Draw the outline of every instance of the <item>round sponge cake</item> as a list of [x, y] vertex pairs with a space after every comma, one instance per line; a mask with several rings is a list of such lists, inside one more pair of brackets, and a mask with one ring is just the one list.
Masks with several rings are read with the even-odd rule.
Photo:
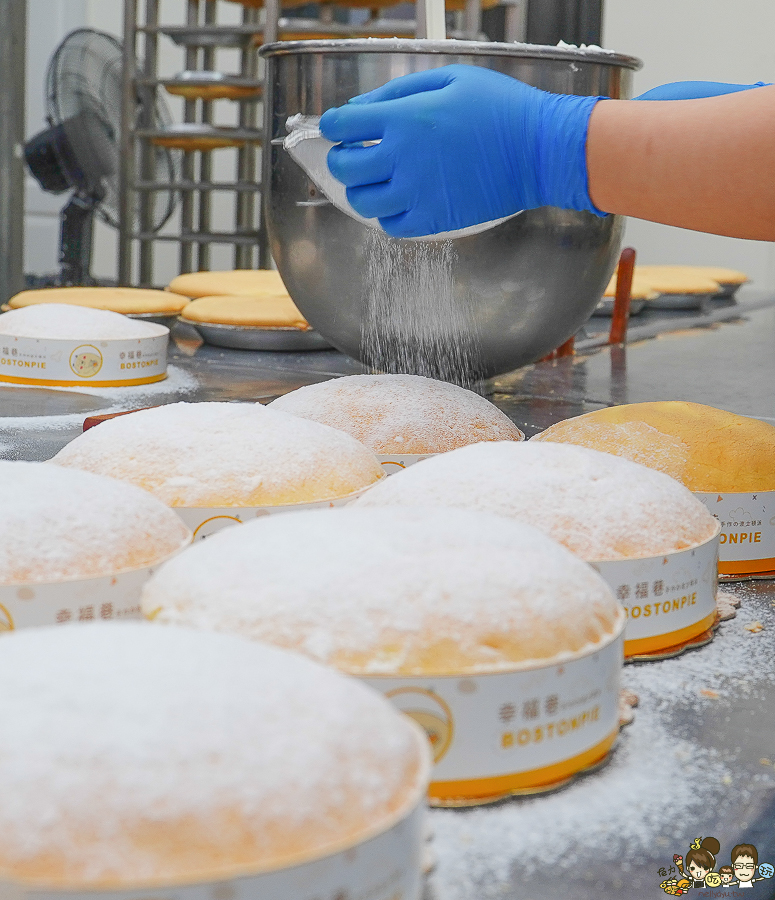
[[[634, 273], [631, 285], [630, 297], [634, 300], [649, 300], [654, 299], [658, 296], [658, 292], [654, 290], [650, 283], [644, 276]], [[617, 281], [617, 275], [615, 272], [604, 292], [604, 297], [613, 299], [616, 295]]]
[[119, 287], [60, 287], [35, 290], [24, 291], [11, 298], [8, 302], [8, 306], [13, 309], [34, 305], [56, 303], [95, 308], [125, 314], [140, 314], [175, 315], [187, 305], [187, 299], [165, 291]]
[[193, 299], [212, 296], [235, 296], [239, 295], [252, 297], [275, 296], [289, 296], [279, 272], [272, 270], [238, 270], [227, 271], [206, 271], [182, 274], [171, 281], [167, 291]]
[[374, 455], [355, 439], [337, 430], [256, 404], [234, 403], [178, 403], [117, 417], [89, 430], [64, 447], [51, 461], [59, 465], [77, 468], [127, 481], [148, 491], [171, 507], [234, 507], [275, 506], [338, 499], [366, 487], [385, 477]]
[[638, 265], [635, 270], [639, 275], [655, 283], [672, 284], [672, 279], [678, 279], [682, 282], [693, 279], [711, 280], [720, 285], [734, 285], [738, 286], [748, 281], [747, 275], [737, 270], [715, 266], [673, 265]]
[[379, 454], [424, 454], [444, 452], [479, 441], [524, 440], [524, 436], [505, 414], [480, 395], [455, 385], [415, 375], [358, 375], [342, 377], [297, 389], [272, 402], [270, 407], [323, 423], [347, 432]]
[[229, 636], [139, 624], [95, 625], [77, 629], [42, 628], [3, 637], [0, 658], [0, 783], [4, 784], [0, 813], [0, 878], [43, 889], [80, 891], [159, 887], [223, 879], [281, 868], [341, 850], [387, 828], [416, 806], [427, 784], [427, 750], [408, 721], [369, 688], [296, 655]]
[[636, 266], [635, 273], [638, 279], [649, 283], [654, 290], [661, 294], [715, 295], [720, 289], [719, 282], [700, 268], [679, 266], [655, 266]]
[[555, 424], [531, 440], [581, 445], [629, 459], [672, 476], [693, 492], [750, 492], [775, 490], [775, 426], [758, 420], [740, 416], [712, 407], [680, 401], [631, 404], [602, 409]]
[[180, 318], [195, 323], [223, 324], [246, 327], [298, 328], [304, 330], [309, 330], [309, 325], [288, 295], [278, 294], [259, 297], [240, 296], [212, 296], [199, 298], [190, 302], [183, 311]]
[[578, 446], [528, 442], [480, 443], [426, 460], [396, 475], [355, 501], [358, 508], [388, 505], [461, 507], [499, 513], [535, 526], [584, 559], [594, 561], [652, 557], [692, 547], [711, 538], [717, 530], [716, 521], [686, 488], [666, 475], [621, 458]]
[[[143, 589], [142, 612], [156, 622], [241, 634], [300, 652], [354, 675], [449, 675], [529, 669], [554, 660], [561, 661], [608, 643], [623, 623], [624, 613], [604, 581], [592, 568], [535, 529], [497, 516], [464, 510], [434, 509], [357, 509], [346, 508], [262, 519], [218, 534], [161, 567]], [[305, 564], [298, 564], [301, 547]]]
[[191, 541], [191, 534], [175, 514], [155, 498], [131, 485], [82, 471], [64, 469], [43, 463], [0, 461], [0, 494], [3, 510], [0, 520], [0, 584], [36, 584], [92, 578], [150, 566], [169, 556]]

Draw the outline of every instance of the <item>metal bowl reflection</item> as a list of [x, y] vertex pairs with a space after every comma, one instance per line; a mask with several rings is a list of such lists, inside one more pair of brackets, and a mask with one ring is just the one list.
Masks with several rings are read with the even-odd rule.
[[[453, 241], [454, 303], [461, 319], [469, 322], [476, 341], [471, 376], [491, 376], [537, 360], [570, 337], [592, 314], [614, 269], [624, 223], [616, 216], [604, 217], [546, 207], [525, 212], [489, 230]], [[620, 98], [629, 96], [631, 72], [641, 66], [637, 59], [601, 50], [548, 47], [534, 45], [388, 39], [282, 42], [265, 46], [260, 52], [267, 59], [266, 128], [272, 139], [284, 137], [286, 118], [297, 113], [315, 115], [403, 74], [453, 63], [481, 64], [549, 91]], [[365, 355], [363, 325], [368, 293], [367, 254], [370, 230], [331, 205], [280, 145], [267, 142], [264, 159], [265, 211], [273, 255], [290, 294], [308, 321], [338, 349], [363, 361]]]

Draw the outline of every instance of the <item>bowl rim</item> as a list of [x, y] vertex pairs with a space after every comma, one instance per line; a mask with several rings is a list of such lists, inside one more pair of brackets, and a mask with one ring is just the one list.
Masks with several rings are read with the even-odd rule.
[[331, 39], [279, 41], [262, 46], [259, 51], [260, 56], [267, 58], [284, 55], [326, 53], [391, 53], [490, 56], [501, 56], [531, 59], [551, 59], [564, 61], [585, 62], [621, 67], [636, 71], [642, 68], [643, 62], [639, 58], [594, 46], [545, 45], [516, 42], [511, 43], [456, 40], [433, 41], [424, 39], [398, 38], [362, 38], [358, 39]]

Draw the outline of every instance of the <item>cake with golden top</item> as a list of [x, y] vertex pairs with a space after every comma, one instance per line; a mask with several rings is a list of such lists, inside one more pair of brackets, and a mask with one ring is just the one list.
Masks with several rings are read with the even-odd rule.
[[187, 298], [166, 291], [120, 287], [59, 287], [24, 291], [17, 294], [8, 301], [8, 306], [13, 309], [42, 304], [65, 304], [86, 307], [131, 315], [177, 315], [187, 304]]
[[317, 421], [347, 432], [378, 454], [435, 454], [480, 441], [524, 440], [524, 436], [505, 414], [482, 396], [456, 385], [416, 375], [356, 375], [337, 378], [295, 390], [270, 403], [272, 408]]
[[660, 264], [662, 265], [638, 265], [635, 270], [638, 276], [651, 282], [655, 285], [662, 285], [668, 288], [670, 293], [677, 293], [676, 286], [681, 287], [696, 281], [705, 286], [706, 290], [710, 290], [707, 281], [713, 281], [718, 286], [738, 287], [749, 280], [745, 273], [731, 268], [716, 266], [692, 265]]
[[51, 461], [57, 465], [78, 468], [126, 481], [150, 492], [171, 507], [246, 507], [291, 505], [342, 498], [371, 485], [384, 476], [375, 455], [352, 437], [335, 429], [253, 403], [178, 403], [135, 412], [103, 422], [66, 445]]
[[256, 297], [239, 295], [231, 296], [206, 296], [191, 301], [182, 312], [181, 318], [195, 325], [199, 323], [229, 325], [247, 327], [293, 328], [308, 331], [310, 326], [287, 294], [279, 294]]
[[711, 296], [719, 292], [720, 288], [719, 282], [713, 278], [705, 271], [688, 266], [663, 266], [659, 265], [643, 266], [635, 266], [635, 275], [639, 280], [649, 284], [659, 295], [706, 295]]
[[[202, 892], [229, 892], [228, 880], [278, 870], [346, 850], [393, 827], [419, 804], [427, 782], [427, 750], [413, 726], [374, 691], [300, 656], [233, 637], [137, 623], [68, 629], [38, 629], [3, 637], [0, 658], [0, 784], [0, 882], [15, 882], [28, 890], [85, 891], [144, 889], [176, 893], [183, 885], [196, 884]], [[417, 867], [418, 845], [398, 865]]]
[[768, 423], [704, 405], [682, 401], [660, 401], [624, 405], [601, 409], [557, 423], [534, 437], [532, 441], [565, 443], [583, 446], [625, 458], [665, 473], [681, 482], [691, 491], [708, 492], [775, 491], [775, 427]]
[[[632, 300], [651, 300], [656, 298], [659, 294], [654, 288], [645, 276], [635, 273], [632, 279], [630, 295]], [[610, 299], [616, 297], [617, 281], [617, 274], [614, 273], [604, 293], [604, 297]]]
[[267, 269], [254, 270], [244, 269], [218, 271], [205, 271], [182, 274], [173, 279], [168, 286], [168, 291], [193, 299], [212, 296], [245, 296], [252, 297], [279, 296], [289, 296], [279, 272]]

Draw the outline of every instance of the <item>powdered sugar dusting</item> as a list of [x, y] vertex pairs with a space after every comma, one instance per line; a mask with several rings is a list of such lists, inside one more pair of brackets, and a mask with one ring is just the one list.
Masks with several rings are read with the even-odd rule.
[[770, 628], [760, 633], [753, 633], [746, 628], [762, 616], [745, 601], [755, 587], [743, 584], [735, 584], [735, 595], [742, 601], [735, 617], [722, 624], [714, 640], [704, 647], [669, 660], [626, 668], [628, 685], [637, 693], [660, 697], [659, 703], [663, 711], [667, 711], [677, 697], [690, 706], [693, 712], [700, 713], [714, 699], [705, 692], [727, 693], [731, 688], [745, 692], [755, 679], [766, 679], [775, 684], [775, 672], [771, 663], [775, 652], [775, 632]]
[[689, 445], [678, 437], [664, 432], [647, 423], [635, 421], [623, 423], [593, 422], [581, 416], [561, 422], [534, 436], [531, 440], [565, 442], [588, 447], [626, 458], [645, 466], [662, 472], [681, 481], [691, 454]]
[[274, 408], [323, 423], [350, 433], [377, 453], [428, 453], [443, 452], [478, 441], [521, 440], [525, 437], [505, 414], [482, 396], [459, 386], [416, 375], [357, 375], [343, 377], [297, 389], [272, 402]]
[[698, 747], [691, 742], [674, 738], [642, 698], [633, 723], [620, 734], [612, 760], [599, 774], [586, 777], [568, 788], [551, 796], [512, 801], [496, 808], [469, 811], [434, 811], [431, 815], [438, 868], [433, 880], [442, 900], [464, 900], [505, 897], [516, 872], [520, 881], [550, 873], [559, 885], [565, 877], [579, 878], [586, 867], [609, 864], [626, 873], [623, 862], [653, 853], [655, 838], [670, 839], [683, 846], [692, 821], [704, 822], [705, 804], [716, 797], [714, 788], [728, 772], [718, 755]]
[[[741, 766], [723, 734], [714, 734], [713, 719], [708, 720], [708, 708], [720, 704], [755, 708], [763, 686], [774, 684], [775, 633], [771, 607], [764, 601], [751, 602], [760, 585], [734, 585], [743, 602], [737, 618], [723, 623], [713, 641], [704, 647], [664, 661], [624, 666], [622, 683], [641, 698], [633, 723], [622, 732], [609, 765], [555, 794], [535, 799], [513, 800], [499, 806], [468, 812], [431, 811], [438, 865], [432, 880], [437, 900], [487, 900], [511, 895], [513, 882], [546, 877], [547, 848], [551, 848], [551, 879], [573, 896], [573, 882], [592, 869], [600, 876], [607, 866], [626, 880], [628, 869], [643, 869], [642, 861], [659, 856], [668, 858], [712, 821], [734, 821], [734, 808], [760, 789], [747, 766]], [[767, 624], [763, 631], [751, 634], [745, 626], [760, 618]], [[710, 749], [694, 740], [697, 733], [720, 749]], [[649, 874], [656, 883], [657, 864]], [[763, 768], [761, 777], [773, 783]]]
[[144, 487], [170, 506], [256, 506], [324, 500], [347, 495], [382, 478], [382, 470], [373, 454], [350, 436], [332, 428], [253, 403], [176, 403], [115, 418], [92, 428], [63, 448], [52, 462], [115, 477]]
[[52, 303], [35, 305], [13, 310], [0, 315], [0, 334], [19, 337], [82, 340], [139, 339], [163, 335], [169, 331], [165, 326], [132, 319], [118, 313], [73, 305]]
[[455, 506], [490, 511], [532, 524], [587, 560], [604, 560], [651, 556], [691, 547], [712, 537], [717, 523], [704, 507], [684, 486], [661, 473], [613, 455], [569, 444], [497, 442], [472, 445], [426, 460], [397, 474], [355, 502], [360, 507], [387, 505]]
[[[66, 629], [32, 629], [2, 638], [0, 661], [0, 783], [4, 784], [0, 813], [0, 869], [13, 874], [37, 863], [82, 885], [111, 879], [121, 884], [179, 877], [240, 864], [258, 867], [299, 852], [313, 854], [379, 824], [405, 804], [418, 785], [420, 771], [419, 746], [408, 723], [380, 697], [360, 684], [297, 656], [232, 637], [129, 623]], [[190, 853], [179, 835], [190, 837], [195, 849]]]
[[[167, 369], [167, 378], [162, 381], [143, 385], [133, 385], [111, 388], [98, 388], [88, 387], [88, 393], [111, 401], [111, 406], [114, 410], [119, 409], [136, 408], [146, 403], [150, 405], [162, 397], [180, 397], [194, 392], [200, 384], [191, 372], [170, 364]], [[56, 388], [56, 390], [82, 390], [79, 388]]]
[[150, 495], [130, 485], [76, 470], [66, 470], [41, 463], [0, 461], [0, 492], [3, 514], [0, 518], [0, 584], [42, 583], [112, 574], [125, 569], [148, 566], [168, 556], [190, 540], [190, 533], [175, 514]]
[[[19, 416], [0, 416], [0, 435], [18, 437], [23, 432], [71, 431], [76, 428], [80, 429], [86, 417], [138, 408], [158, 402], [164, 398], [185, 396], [194, 392], [198, 386], [198, 381], [189, 373], [175, 366], [168, 366], [166, 380], [143, 385], [131, 385], [113, 388], [100, 388], [88, 387], [88, 397], [104, 398], [106, 402], [105, 408], [61, 415]], [[68, 393], [85, 394], [82, 387], [61, 387], [47, 386], [45, 390]], [[37, 386], [13, 385], [14, 391], [39, 390]], [[13, 445], [9, 444], [8, 449], [13, 449]]]
[[356, 510], [349, 508], [265, 519], [222, 532], [194, 546], [161, 568], [144, 587], [143, 612], [162, 622], [237, 633], [297, 650], [357, 673], [496, 671], [534, 665], [534, 659], [561, 658], [608, 640], [624, 616], [606, 585], [591, 568], [533, 528], [495, 516], [460, 510]]

